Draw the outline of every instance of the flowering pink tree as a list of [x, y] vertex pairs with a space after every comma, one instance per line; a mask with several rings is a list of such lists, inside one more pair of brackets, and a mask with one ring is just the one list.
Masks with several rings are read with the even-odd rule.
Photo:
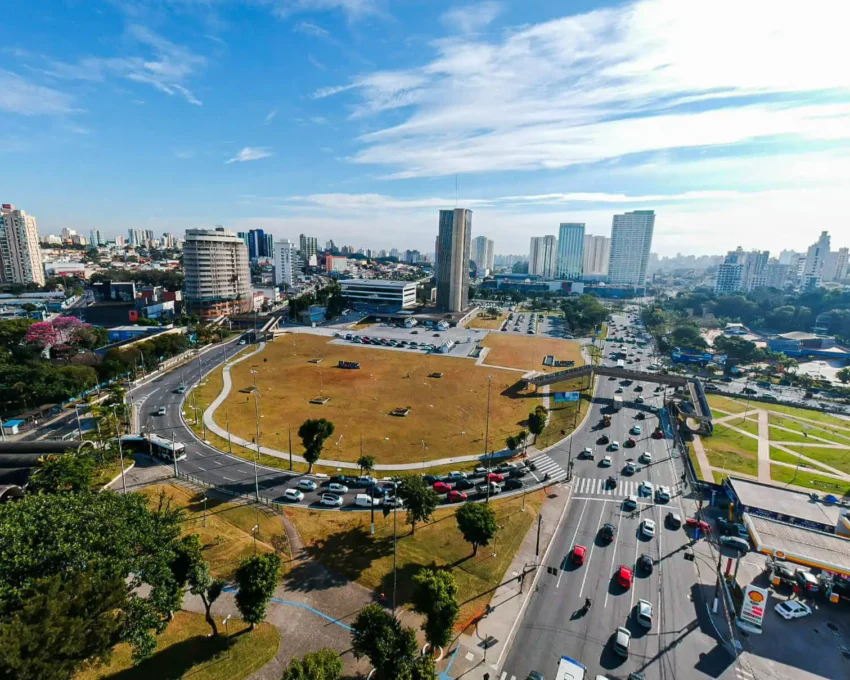
[[36, 322], [31, 325], [25, 337], [25, 342], [36, 344], [44, 348], [50, 348], [58, 342], [58, 333], [54, 327], [52, 322], [46, 322]]
[[36, 344], [45, 349], [50, 349], [56, 346], [61, 345], [69, 347], [75, 344], [79, 336], [89, 330], [91, 326], [74, 317], [59, 317], [51, 321], [38, 322], [31, 325], [25, 337], [26, 342]]

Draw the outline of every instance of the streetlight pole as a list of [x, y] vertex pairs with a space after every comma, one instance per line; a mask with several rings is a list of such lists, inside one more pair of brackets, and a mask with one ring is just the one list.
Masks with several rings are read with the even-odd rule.
[[490, 414], [491, 392], [492, 375], [488, 375], [488, 382], [487, 405], [486, 421], [485, 428], [485, 447], [484, 452], [486, 456], [489, 446], [489, 422]]
[[113, 419], [116, 429], [116, 437], [118, 442], [120, 465], [121, 463], [121, 470], [122, 490], [125, 495], [127, 492], [124, 468], [123, 451], [121, 442], [121, 438], [116, 412], [117, 404], [112, 406], [113, 415]]
[[232, 438], [231, 433], [229, 427], [229, 409], [226, 412], [226, 429], [228, 434], [228, 438], [229, 452], [232, 456]]
[[255, 400], [255, 412], [256, 434], [256, 452], [254, 462], [255, 486], [255, 492], [256, 500], [259, 502], [258, 471], [257, 465], [260, 451], [260, 437], [259, 414], [258, 396], [256, 388], [254, 392]]
[[293, 453], [292, 446], [291, 425], [288, 429], [289, 449], [289, 456], [290, 472], [293, 468]]

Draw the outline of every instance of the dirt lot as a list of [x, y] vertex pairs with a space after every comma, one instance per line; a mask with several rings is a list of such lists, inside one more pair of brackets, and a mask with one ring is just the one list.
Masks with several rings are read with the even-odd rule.
[[574, 360], [577, 367], [584, 364], [580, 350], [580, 344], [574, 341], [552, 338], [520, 336], [501, 334], [489, 334], [482, 342], [482, 346], [491, 348], [485, 360], [487, 364], [544, 372], [551, 372], [564, 369], [544, 366], [542, 362], [546, 355], [553, 355], [556, 360]]
[[[227, 410], [232, 432], [251, 441], [254, 435], [254, 401], [252, 395], [239, 390], [250, 387], [255, 376], [261, 397], [261, 436], [263, 445], [288, 451], [288, 430], [291, 426], [295, 453], [304, 451], [296, 434], [301, 423], [308, 418], [325, 417], [336, 425], [335, 433], [325, 446], [322, 457], [353, 461], [362, 453], [375, 456], [379, 463], [409, 462], [484, 452], [488, 376], [492, 376], [490, 432], [491, 448], [502, 449], [505, 438], [523, 428], [528, 414], [542, 400], [518, 385], [520, 373], [476, 366], [471, 359], [331, 344], [323, 337], [292, 333], [268, 345], [263, 353], [233, 367], [234, 391], [216, 413], [216, 421], [223, 426]], [[360, 362], [360, 370], [338, 369], [338, 360]], [[389, 412], [398, 407], [411, 409], [406, 417], [390, 416]], [[321, 395], [331, 399], [324, 405], [309, 404], [310, 400]], [[535, 341], [569, 347], [572, 343], [554, 340]], [[427, 377], [435, 371], [444, 374], [441, 378]], [[309, 362], [314, 358], [322, 358], [319, 364]], [[250, 374], [252, 365], [258, 374]]]

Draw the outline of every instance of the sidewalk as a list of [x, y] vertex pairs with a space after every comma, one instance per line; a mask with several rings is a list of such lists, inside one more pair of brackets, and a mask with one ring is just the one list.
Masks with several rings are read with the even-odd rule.
[[[440, 680], [453, 680], [461, 677], [465, 680], [483, 680], [484, 674], [489, 672], [491, 680], [496, 680], [505, 656], [505, 650], [509, 649], [516, 628], [521, 621], [529, 598], [534, 595], [536, 582], [541, 570], [534, 568], [538, 525], [536, 521], [529, 530], [506, 573], [502, 584], [495, 590], [491, 602], [491, 611], [469, 627], [455, 639], [438, 668]], [[542, 519], [539, 564], [543, 564], [552, 538], [557, 530], [566, 512], [572, 492], [571, 485], [557, 484], [549, 488], [549, 498], [542, 506], [540, 515]]]

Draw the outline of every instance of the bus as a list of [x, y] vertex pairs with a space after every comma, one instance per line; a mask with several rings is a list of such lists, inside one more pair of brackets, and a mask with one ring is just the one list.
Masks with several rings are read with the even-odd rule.
[[152, 454], [161, 460], [172, 463], [175, 455], [178, 462], [186, 459], [185, 445], [183, 443], [170, 440], [155, 434], [149, 435], [125, 435], [121, 436], [121, 443], [122, 447], [125, 451]]
[[579, 662], [567, 656], [562, 656], [560, 660], [555, 680], [584, 680], [586, 676], [586, 667]]
[[615, 411], [621, 411], [623, 404], [623, 398], [619, 396], [614, 396], [612, 402], [612, 406]]

